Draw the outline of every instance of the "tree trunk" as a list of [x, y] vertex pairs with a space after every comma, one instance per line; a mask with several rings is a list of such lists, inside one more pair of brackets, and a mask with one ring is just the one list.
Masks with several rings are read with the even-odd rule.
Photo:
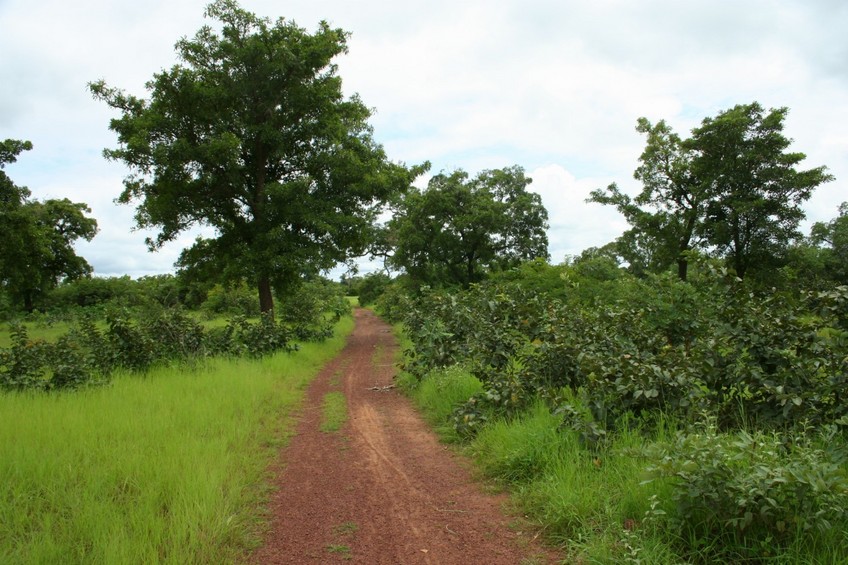
[[688, 260], [685, 256], [680, 256], [677, 261], [678, 265], [678, 276], [680, 280], [685, 282], [687, 280], [688, 268]]
[[258, 286], [260, 307], [260, 311], [264, 314], [268, 314], [273, 318], [274, 312], [273, 298], [270, 280], [266, 275], [262, 275], [259, 279]]

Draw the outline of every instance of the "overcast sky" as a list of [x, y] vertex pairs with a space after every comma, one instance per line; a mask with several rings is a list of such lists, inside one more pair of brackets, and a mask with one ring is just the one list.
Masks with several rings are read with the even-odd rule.
[[[767, 108], [787, 106], [786, 134], [795, 141], [791, 149], [808, 154], [802, 168], [826, 165], [837, 180], [820, 187], [805, 207], [809, 223], [836, 217], [838, 204], [848, 198], [848, 2], [841, 0], [475, 0], [242, 0], [241, 7], [274, 20], [281, 16], [313, 31], [321, 19], [352, 33], [348, 53], [337, 60], [346, 93], [358, 92], [375, 113], [371, 122], [390, 159], [413, 164], [431, 160], [433, 173], [461, 168], [471, 173], [518, 164], [526, 169], [550, 214], [550, 249], [553, 262], [615, 239], [627, 226], [612, 209], [584, 202], [590, 190], [615, 182], [632, 194], [640, 188], [632, 176], [645, 141], [635, 130], [637, 118], [665, 119], [684, 137], [705, 118], [733, 106], [758, 101]], [[206, 0], [37, 0], [0, 0], [0, 138], [30, 139], [35, 147], [5, 170], [16, 184], [28, 187], [36, 198], [68, 198], [90, 204], [101, 233], [77, 248], [99, 275], [140, 275], [171, 272], [179, 251], [193, 239], [191, 235], [153, 255], [146, 250], [143, 233], [132, 230], [133, 207], [114, 205], [127, 169], [103, 159], [102, 149], [117, 145], [107, 121], [116, 114], [89, 95], [86, 84], [97, 79], [145, 98], [144, 82], [176, 62], [173, 45], [182, 36], [192, 36], [203, 25]]]

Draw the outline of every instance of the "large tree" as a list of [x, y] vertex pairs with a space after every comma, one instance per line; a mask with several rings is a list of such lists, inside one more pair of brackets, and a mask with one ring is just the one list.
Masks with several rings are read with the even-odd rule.
[[0, 285], [18, 306], [30, 311], [34, 308], [36, 300], [63, 280], [73, 280], [90, 274], [92, 269], [85, 259], [75, 254], [74, 243], [79, 239], [91, 240], [97, 232], [97, 222], [85, 215], [91, 211], [85, 203], [73, 203], [67, 199], [50, 199], [43, 201], [31, 200], [31, 193], [27, 188], [15, 185], [3, 169], [8, 164], [15, 162], [21, 152], [32, 148], [31, 142], [8, 139], [0, 143], [0, 243]]
[[520, 167], [515, 166], [502, 169], [485, 171], [471, 180], [463, 170], [439, 174], [431, 178], [424, 191], [410, 191], [404, 198], [389, 224], [388, 237], [395, 247], [390, 261], [395, 267], [402, 268], [418, 283], [431, 285], [458, 284], [464, 286], [482, 279], [486, 271], [495, 268], [508, 268], [522, 261], [537, 258], [548, 258], [547, 213], [538, 194], [526, 190], [531, 181]]
[[703, 249], [722, 257], [743, 277], [753, 268], [765, 271], [779, 263], [792, 240], [800, 236], [797, 225], [804, 216], [801, 206], [811, 195], [813, 188], [832, 179], [824, 166], [802, 171], [795, 168], [806, 156], [802, 153], [786, 151], [792, 141], [783, 135], [783, 125], [788, 109], [782, 108], [766, 111], [756, 102], [719, 113], [715, 118], [705, 118], [689, 139], [682, 139], [662, 121], [655, 125], [640, 117], [637, 130], [647, 135], [647, 143], [634, 177], [642, 182], [642, 191], [634, 198], [621, 192], [615, 184], [591, 194], [590, 201], [616, 206], [632, 226], [616, 243], [623, 258], [647, 270], [661, 271], [676, 262], [679, 278], [686, 280], [689, 250]]
[[273, 23], [241, 9], [234, 0], [218, 0], [207, 7], [205, 15], [220, 22], [220, 31], [204, 25], [192, 39], [184, 38], [175, 45], [181, 63], [159, 73], [148, 84], [149, 100], [125, 94], [101, 81], [90, 84], [93, 94], [123, 114], [109, 125], [118, 135], [119, 148], [104, 152], [108, 158], [124, 162], [132, 172], [118, 201], [125, 203], [137, 202], [137, 226], [159, 228], [158, 235], [147, 243], [154, 250], [194, 225], [212, 226], [217, 236], [199, 242], [184, 255], [184, 265], [196, 262], [217, 265], [217, 272], [250, 279], [257, 286], [262, 311], [273, 311], [272, 285], [282, 289], [303, 274], [329, 268], [366, 248], [368, 229], [384, 200], [409, 186], [418, 170], [388, 162], [382, 148], [374, 142], [368, 121], [370, 111], [357, 96], [345, 99], [333, 59], [345, 51], [348, 33], [321, 23], [314, 35], [282, 18]]

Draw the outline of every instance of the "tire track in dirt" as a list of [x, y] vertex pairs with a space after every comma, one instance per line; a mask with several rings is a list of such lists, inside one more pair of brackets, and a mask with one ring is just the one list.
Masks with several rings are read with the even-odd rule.
[[[264, 564], [317, 563], [512, 565], [557, 562], [553, 554], [534, 543], [531, 535], [509, 528], [511, 520], [500, 511], [506, 496], [485, 494], [473, 480], [466, 461], [442, 445], [404, 396], [390, 388], [395, 371], [393, 360], [398, 347], [389, 327], [368, 310], [355, 310], [356, 326], [342, 353], [322, 370], [309, 388], [295, 436], [282, 454], [275, 482], [277, 489], [270, 504], [271, 526], [264, 545], [253, 554], [251, 562]], [[339, 433], [322, 433], [320, 429], [322, 397], [329, 391], [343, 389], [348, 401], [348, 422]]]

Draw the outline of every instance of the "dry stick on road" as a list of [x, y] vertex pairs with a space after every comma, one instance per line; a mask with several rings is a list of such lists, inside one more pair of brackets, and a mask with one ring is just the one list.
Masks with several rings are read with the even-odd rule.
[[[466, 461], [441, 445], [405, 397], [390, 389], [395, 371], [392, 361], [398, 345], [384, 323], [368, 310], [355, 310], [356, 327], [342, 353], [322, 370], [309, 389], [296, 435], [281, 456], [281, 470], [276, 479], [277, 490], [271, 502], [271, 528], [264, 545], [253, 556], [253, 562], [265, 564], [286, 563], [448, 564], [487, 565], [555, 562], [552, 553], [533, 543], [530, 535], [509, 529], [510, 519], [500, 511], [506, 497], [485, 494], [472, 479]], [[349, 422], [338, 433], [328, 434], [320, 431], [322, 397], [340, 386], [348, 399]]]

